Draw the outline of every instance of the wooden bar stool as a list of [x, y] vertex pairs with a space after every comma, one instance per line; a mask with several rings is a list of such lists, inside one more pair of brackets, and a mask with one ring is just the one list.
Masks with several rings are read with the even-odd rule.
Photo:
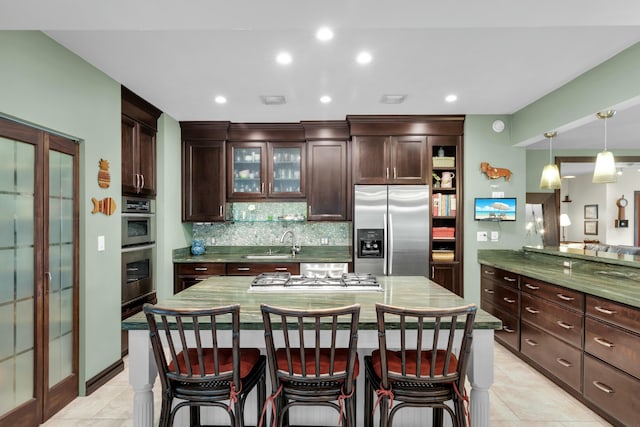
[[[159, 426], [172, 426], [176, 412], [182, 407], [190, 406], [191, 426], [200, 425], [199, 407], [204, 406], [220, 407], [228, 414], [231, 426], [244, 426], [244, 404], [249, 393], [257, 386], [258, 400], [257, 416], [259, 417], [266, 397], [266, 357], [262, 356], [257, 348], [240, 348], [239, 321], [240, 305], [198, 309], [174, 309], [145, 304], [143, 308], [148, 322], [152, 347], [159, 373], [162, 389], [162, 402]], [[172, 410], [173, 398], [182, 400]], [[187, 337], [186, 330], [193, 330], [194, 338]], [[168, 349], [161, 344], [164, 339], [167, 344]]]
[[[357, 353], [357, 336], [360, 308], [359, 304], [332, 309], [307, 311], [278, 308], [261, 304], [265, 332], [265, 339], [272, 389], [272, 395], [266, 400], [273, 405], [272, 423], [279, 426], [288, 425], [288, 410], [295, 406], [328, 406], [339, 412], [338, 423], [344, 422], [347, 427], [355, 426], [356, 414], [355, 383], [359, 368]], [[274, 332], [274, 328], [279, 329], [282, 333]], [[266, 404], [263, 416], [268, 412]]]
[[[391, 426], [395, 415], [401, 409], [407, 407], [433, 407], [433, 426], [442, 425], [444, 410], [448, 411], [455, 427], [466, 426], [465, 403], [468, 399], [464, 387], [472, 340], [472, 330], [477, 307], [473, 304], [447, 309], [408, 309], [381, 304], [376, 304], [379, 344], [379, 349], [365, 357], [365, 427], [372, 427], [375, 409], [380, 408], [380, 426]], [[399, 334], [399, 343], [391, 348], [386, 331], [392, 329]], [[453, 401], [453, 410], [447, 405], [447, 401]], [[378, 397], [374, 406], [374, 393]]]

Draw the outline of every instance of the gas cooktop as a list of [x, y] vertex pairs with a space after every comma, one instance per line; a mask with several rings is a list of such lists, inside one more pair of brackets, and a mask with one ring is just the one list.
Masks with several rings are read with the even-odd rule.
[[260, 273], [251, 283], [250, 290], [281, 290], [285, 289], [306, 290], [316, 289], [329, 290], [383, 291], [375, 276], [367, 273], [346, 273], [336, 276], [328, 276], [320, 277], [317, 275], [310, 276], [292, 275], [289, 273], [279, 273]]

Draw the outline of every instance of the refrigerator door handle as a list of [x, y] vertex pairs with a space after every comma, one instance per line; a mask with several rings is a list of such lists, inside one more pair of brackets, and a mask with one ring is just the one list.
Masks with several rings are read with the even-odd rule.
[[388, 237], [389, 257], [389, 264], [388, 262], [389, 270], [389, 275], [393, 275], [393, 252], [394, 254], [393, 244], [394, 240], [393, 239], [393, 217], [391, 213], [389, 215], [389, 233]]
[[387, 224], [387, 218], [386, 214], [383, 214], [383, 275], [387, 276], [387, 257], [388, 249], [387, 245], [385, 241], [388, 235]]

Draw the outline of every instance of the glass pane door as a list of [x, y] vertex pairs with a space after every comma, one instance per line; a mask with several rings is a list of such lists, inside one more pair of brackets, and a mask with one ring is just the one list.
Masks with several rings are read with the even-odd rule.
[[280, 147], [273, 147], [273, 187], [272, 192], [274, 195], [280, 193], [300, 193], [301, 189], [301, 167], [302, 149], [299, 147], [284, 148]]
[[30, 401], [36, 394], [34, 389], [35, 365], [35, 327], [34, 268], [35, 244], [34, 240], [35, 164], [35, 146], [0, 137], [0, 218], [0, 417], [10, 411]]
[[255, 147], [241, 148], [235, 147], [233, 154], [233, 193], [254, 193], [258, 194], [263, 192], [261, 170], [261, 147]]
[[73, 286], [74, 282], [73, 259], [74, 248], [73, 235], [73, 188], [73, 156], [55, 151], [50, 151], [49, 174], [49, 315], [49, 388], [73, 374]]

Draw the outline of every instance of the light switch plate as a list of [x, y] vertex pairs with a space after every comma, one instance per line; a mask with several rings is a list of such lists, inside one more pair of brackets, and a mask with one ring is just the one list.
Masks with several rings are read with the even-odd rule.
[[100, 251], [105, 251], [105, 237], [104, 235], [100, 235], [99, 237], [98, 235], [98, 246], [97, 250]]
[[477, 234], [477, 241], [481, 242], [484, 241], [484, 242], [488, 241], [488, 236], [486, 231], [478, 231]]
[[497, 192], [492, 192], [492, 198], [504, 198], [504, 192], [499, 192], [495, 191]]
[[491, 241], [498, 241], [499, 239], [499, 232], [497, 231], [492, 231], [491, 234]]

